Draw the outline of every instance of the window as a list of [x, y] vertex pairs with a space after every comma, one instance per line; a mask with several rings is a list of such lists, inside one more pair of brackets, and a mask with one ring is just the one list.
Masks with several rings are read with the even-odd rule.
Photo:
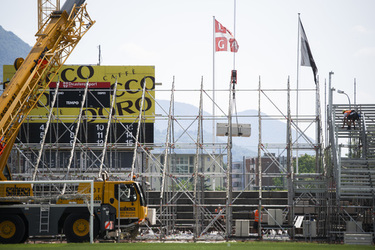
[[194, 165], [194, 156], [190, 156], [189, 159], [189, 163], [190, 165]]
[[138, 183], [136, 183], [134, 184], [137, 189], [138, 192], [140, 196], [140, 205], [143, 206], [147, 206], [146, 200], [145, 199], [144, 192], [142, 187], [143, 186]]
[[189, 171], [188, 158], [186, 157], [177, 157], [176, 160], [176, 172], [181, 174], [185, 174], [189, 173]]
[[137, 200], [137, 195], [134, 186], [131, 184], [116, 184], [115, 187], [115, 197], [116, 199], [120, 199], [120, 202], [133, 202]]

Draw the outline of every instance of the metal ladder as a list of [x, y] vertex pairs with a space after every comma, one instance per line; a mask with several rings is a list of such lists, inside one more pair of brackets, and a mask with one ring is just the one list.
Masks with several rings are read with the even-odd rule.
[[50, 204], [42, 204], [40, 208], [40, 223], [39, 232], [49, 232], [49, 226], [50, 208]]

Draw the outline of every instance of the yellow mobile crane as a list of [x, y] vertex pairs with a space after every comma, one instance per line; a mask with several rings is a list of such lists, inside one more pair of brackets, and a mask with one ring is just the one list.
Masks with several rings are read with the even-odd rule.
[[[71, 53], [82, 37], [94, 23], [90, 18], [86, 10], [86, 5], [81, 5], [85, 0], [68, 0], [64, 5], [60, 11], [53, 12], [50, 17], [40, 29], [37, 34], [37, 41], [25, 60], [18, 58], [14, 63], [17, 70], [15, 74], [5, 89], [0, 98], [0, 180], [11, 179], [11, 175], [6, 163], [20, 127], [27, 116], [36, 104], [56, 74]], [[46, 81], [48, 75], [48, 80]]]
[[[56, 75], [63, 64], [82, 37], [94, 23], [88, 14], [83, 0], [67, 0], [60, 11], [54, 11], [37, 33], [37, 41], [25, 60], [18, 58], [15, 62], [16, 72], [0, 97], [0, 243], [20, 243], [26, 241], [29, 237], [44, 236], [52, 236], [64, 234], [69, 242], [81, 242], [89, 240], [89, 210], [84, 198], [90, 193], [90, 189], [86, 182], [78, 185], [78, 197], [67, 199], [59, 198], [42, 203], [33, 196], [33, 186], [29, 184], [8, 184], [12, 179], [11, 172], [7, 165], [7, 161], [21, 125]], [[121, 230], [133, 233], [137, 233], [139, 224], [143, 222], [147, 215], [147, 206], [141, 185], [133, 180], [127, 181], [109, 181], [105, 180], [94, 183], [94, 194], [95, 200], [93, 233], [95, 237], [105, 238], [115, 236], [115, 230]]]

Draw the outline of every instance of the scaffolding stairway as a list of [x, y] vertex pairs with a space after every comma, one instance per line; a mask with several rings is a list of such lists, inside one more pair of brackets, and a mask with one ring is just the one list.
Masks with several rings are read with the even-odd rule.
[[[333, 110], [335, 137], [337, 148], [339, 151], [338, 156], [338, 178], [337, 183], [338, 191], [340, 195], [340, 199], [368, 199], [374, 201], [375, 171], [375, 105], [364, 105], [352, 105], [351, 109], [356, 111], [361, 115], [360, 120], [356, 122], [355, 130], [353, 126], [349, 131], [346, 124], [342, 129], [343, 121], [343, 116], [342, 111], [349, 108], [347, 105], [334, 105]], [[341, 150], [345, 150], [346, 147], [347, 152], [341, 152]]]

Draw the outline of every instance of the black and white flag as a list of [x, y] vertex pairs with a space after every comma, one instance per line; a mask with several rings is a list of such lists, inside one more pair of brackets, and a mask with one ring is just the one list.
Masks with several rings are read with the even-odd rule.
[[305, 33], [301, 20], [299, 18], [299, 23], [301, 48], [301, 66], [308, 66], [312, 67], [314, 77], [315, 85], [317, 82], [317, 73], [318, 71], [314, 60], [312, 55], [311, 51], [306, 34]]

